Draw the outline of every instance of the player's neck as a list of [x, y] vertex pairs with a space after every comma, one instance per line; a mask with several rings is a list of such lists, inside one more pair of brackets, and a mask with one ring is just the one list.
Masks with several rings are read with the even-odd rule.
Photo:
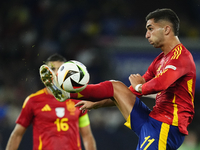
[[171, 38], [167, 39], [166, 40], [162, 47], [161, 48], [161, 49], [166, 56], [176, 45], [177, 45], [181, 43], [178, 37], [176, 36], [172, 36], [174, 37], [169, 37]]

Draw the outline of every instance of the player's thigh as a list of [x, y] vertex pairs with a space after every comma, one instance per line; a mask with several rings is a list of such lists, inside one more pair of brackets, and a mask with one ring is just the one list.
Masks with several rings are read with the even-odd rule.
[[131, 112], [136, 100], [136, 96], [132, 93], [126, 85], [119, 81], [112, 81], [113, 86], [114, 90], [114, 96], [113, 96], [115, 100], [115, 102], [117, 106], [121, 112], [125, 119], [127, 119], [129, 115]]

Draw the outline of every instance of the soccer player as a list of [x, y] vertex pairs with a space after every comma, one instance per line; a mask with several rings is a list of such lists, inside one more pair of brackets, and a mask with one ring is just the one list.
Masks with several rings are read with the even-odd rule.
[[[26, 130], [31, 123], [33, 127], [33, 150], [44, 150], [82, 150], [80, 135], [81, 134], [83, 141], [84, 146], [86, 150], [96, 150], [96, 143], [91, 130], [89, 118], [87, 112], [81, 113], [83, 112], [74, 106], [78, 101], [72, 99], [68, 99], [64, 102], [58, 102], [48, 88], [44, 88], [31, 95], [26, 98], [22, 107], [22, 110], [16, 122], [16, 125], [11, 135], [7, 144], [6, 150], [14, 150], [18, 149], [19, 145]], [[56, 74], [58, 69], [66, 60], [65, 58], [58, 54], [53, 54], [47, 60], [45, 65], [49, 66]]]
[[[126, 120], [125, 125], [134, 131], [138, 135], [139, 139], [137, 147], [137, 150], [176, 150], [183, 142], [185, 137], [188, 133], [187, 127], [192, 122], [194, 115], [194, 98], [196, 78], [196, 67], [192, 55], [180, 41], [178, 37], [179, 29], [179, 18], [173, 10], [165, 8], [163, 9], [158, 9], [149, 13], [146, 17], [146, 37], [151, 45], [152, 45], [156, 48], [160, 48], [162, 51], [154, 60], [150, 65], [145, 74], [142, 76], [138, 74], [131, 74], [129, 78], [131, 85], [129, 88], [120, 81], [107, 81], [96, 84], [89, 84], [84, 90], [79, 93], [72, 93], [68, 94], [69, 97], [83, 99], [95, 102], [93, 106], [90, 102], [88, 105], [83, 101], [78, 104], [83, 104], [82, 110], [89, 108], [110, 105], [113, 103], [117, 106]], [[143, 95], [154, 94], [157, 93], [153, 110], [150, 110], [139, 98]], [[111, 99], [103, 100], [107, 98]]]

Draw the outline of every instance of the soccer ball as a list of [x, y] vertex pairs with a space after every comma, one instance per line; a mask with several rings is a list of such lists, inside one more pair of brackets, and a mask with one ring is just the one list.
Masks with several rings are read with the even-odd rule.
[[72, 60], [70, 61], [69, 61], [60, 66], [60, 67], [57, 73], [57, 77], [59, 86], [64, 90], [71, 93], [77, 93], [83, 90], [87, 85], [89, 81], [90, 77], [90, 76], [85, 65], [78, 61]]

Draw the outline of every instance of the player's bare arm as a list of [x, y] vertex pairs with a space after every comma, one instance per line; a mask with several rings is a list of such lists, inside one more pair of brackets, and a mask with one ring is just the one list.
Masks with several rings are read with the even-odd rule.
[[115, 106], [115, 103], [110, 99], [106, 99], [101, 101], [96, 102], [86, 101], [81, 101], [76, 104], [75, 107], [80, 107], [80, 111], [81, 109], [84, 113], [86, 110], [90, 111], [92, 109], [97, 109], [102, 107], [106, 107]]
[[15, 128], [14, 128], [13, 132], [12, 132], [6, 147], [6, 150], [17, 150], [19, 146], [23, 136], [26, 130], [27, 129], [19, 124], [16, 124]]
[[90, 125], [87, 126], [79, 128], [81, 136], [82, 136], [83, 144], [85, 148], [85, 150], [97, 150], [96, 143], [92, 133]]

